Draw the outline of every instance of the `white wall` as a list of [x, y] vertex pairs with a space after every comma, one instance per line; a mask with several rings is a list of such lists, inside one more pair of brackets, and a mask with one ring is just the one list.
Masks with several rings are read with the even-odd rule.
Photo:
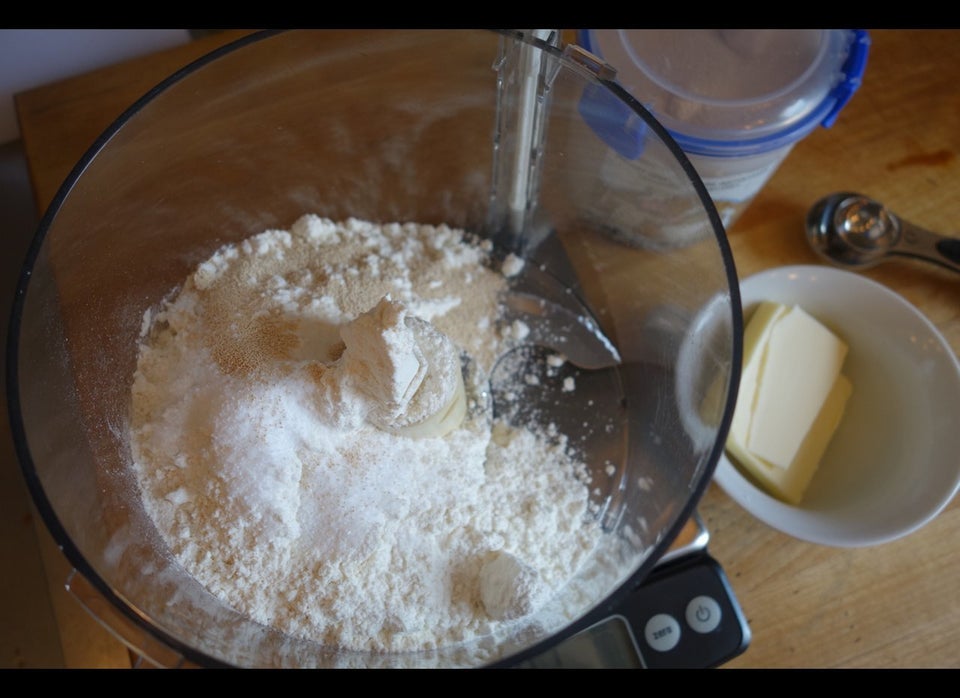
[[13, 97], [16, 93], [51, 82], [76, 75], [142, 55], [186, 43], [192, 39], [187, 29], [0, 29], [0, 145], [20, 138]]

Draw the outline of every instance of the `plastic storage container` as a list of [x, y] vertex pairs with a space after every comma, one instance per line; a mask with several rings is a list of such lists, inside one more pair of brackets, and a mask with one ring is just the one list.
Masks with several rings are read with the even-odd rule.
[[[688, 156], [702, 178], [719, 211], [725, 226], [731, 226], [784, 160], [794, 145], [820, 126], [831, 127], [862, 81], [868, 53], [869, 35], [864, 30], [768, 29], [629, 30], [580, 30], [576, 42], [617, 70], [616, 81], [654, 114]], [[635, 129], [631, 140], [619, 135], [615, 146], [610, 128], [600, 135], [627, 161], [634, 159], [642, 148], [643, 132]], [[613, 161], [606, 166], [611, 181], [620, 180], [619, 165]]]

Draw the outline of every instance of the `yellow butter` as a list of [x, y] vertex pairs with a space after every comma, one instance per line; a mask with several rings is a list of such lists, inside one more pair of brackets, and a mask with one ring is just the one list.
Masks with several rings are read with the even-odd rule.
[[853, 386], [840, 372], [849, 347], [839, 338], [800, 307], [764, 302], [755, 311], [744, 332], [744, 360], [738, 399], [727, 441], [727, 449], [731, 456], [772, 495], [795, 505], [800, 502], [840, 422]]
[[729, 439], [726, 445], [731, 456], [770, 494], [782, 500], [795, 505], [800, 503], [841, 420], [848, 399], [852, 392], [852, 384], [845, 376], [839, 375], [815, 422], [790, 465], [784, 468], [772, 464], [743, 449], [735, 439]]
[[761, 303], [754, 312], [744, 331], [743, 352], [743, 361], [736, 408], [732, 419], [728, 442], [732, 441], [746, 449], [746, 443], [755, 409], [757, 387], [761, 368], [765, 357], [764, 354], [774, 322], [786, 312], [786, 307], [773, 303]]

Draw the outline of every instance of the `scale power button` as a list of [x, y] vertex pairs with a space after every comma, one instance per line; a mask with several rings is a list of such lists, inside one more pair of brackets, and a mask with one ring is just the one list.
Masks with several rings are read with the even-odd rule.
[[689, 602], [686, 608], [685, 619], [693, 631], [700, 633], [709, 633], [716, 629], [721, 619], [721, 609], [719, 603], [710, 596], [698, 595]]

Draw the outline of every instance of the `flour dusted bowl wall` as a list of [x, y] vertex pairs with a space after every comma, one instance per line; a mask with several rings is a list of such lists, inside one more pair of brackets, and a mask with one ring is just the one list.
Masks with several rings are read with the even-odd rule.
[[[722, 227], [702, 184], [679, 150], [642, 108], [579, 56], [509, 31], [297, 31], [259, 34], [217, 52], [176, 74], [134, 105], [97, 141], [68, 179], [41, 223], [19, 286], [9, 347], [11, 419], [24, 474], [44, 519], [73, 565], [123, 618], [191, 663], [216, 666], [465, 666], [529, 657], [609, 613], [663, 552], [696, 506], [719, 456], [735, 396], [740, 360], [740, 308], [733, 265]], [[520, 254], [587, 308], [619, 351], [620, 365], [581, 375], [585, 390], [552, 415], [579, 439], [597, 476], [598, 522], [617, 543], [614, 566], [594, 560], [577, 583], [607, 575], [603, 585], [570, 623], [532, 617], [492, 648], [454, 647], [410, 656], [351, 654], [285, 636], [245, 619], [208, 593], [170, 559], [140, 504], [128, 467], [130, 454], [124, 431], [143, 317], [221, 245], [273, 228], [286, 228], [305, 212], [333, 218], [440, 223], [475, 231]], [[543, 116], [528, 163], [516, 131], [523, 55], [538, 58]], [[504, 192], [525, 180], [528, 206], [518, 228]], [[615, 427], [598, 434], [587, 423], [600, 413]]]

